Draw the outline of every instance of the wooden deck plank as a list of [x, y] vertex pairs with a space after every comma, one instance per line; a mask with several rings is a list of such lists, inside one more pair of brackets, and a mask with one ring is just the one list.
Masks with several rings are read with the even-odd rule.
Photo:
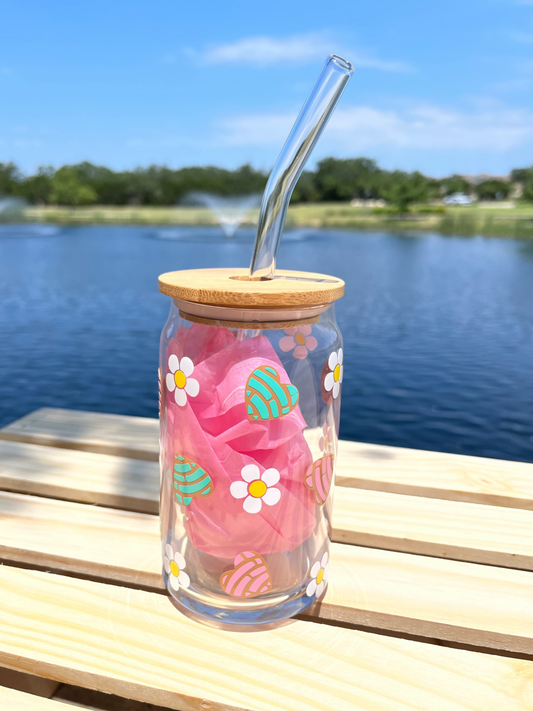
[[158, 420], [150, 418], [130, 417], [118, 415], [50, 408], [44, 408], [35, 411], [0, 430], [0, 439], [5, 439], [70, 449], [114, 455], [150, 461], [157, 461], [159, 448], [158, 440], [159, 434]]
[[[533, 511], [419, 497], [336, 486], [335, 494], [333, 539], [341, 542], [529, 570], [533, 570]], [[145, 513], [157, 513], [159, 496], [159, 473], [157, 464], [118, 457], [0, 440], [0, 490], [17, 492], [113, 507]]]
[[[325, 600], [308, 611], [310, 618], [367, 627], [517, 653], [533, 654], [533, 573], [517, 571], [360, 547], [332, 544], [331, 583]], [[0, 562], [11, 563], [163, 592], [158, 519], [153, 516], [0, 492]]]
[[[0, 692], [5, 687], [35, 696], [46, 698], [52, 698], [60, 685], [58, 682], [33, 675], [16, 671], [0, 666]], [[0, 708], [3, 708], [1, 702]], [[0, 702], [1, 700], [1, 692], [0, 694]]]
[[53, 679], [178, 709], [198, 710], [309, 711], [332, 707], [338, 711], [441, 711], [504, 709], [508, 711], [533, 710], [533, 662], [448, 648], [300, 621], [273, 630], [243, 634], [219, 631], [193, 622], [177, 612], [165, 596], [35, 571], [19, 570], [4, 566], [0, 570], [0, 587], [3, 612], [0, 618], [0, 664], [22, 671], [30, 670]]
[[4, 490], [83, 502], [154, 514], [158, 512], [159, 502], [159, 467], [157, 463], [124, 458], [116, 456], [63, 449], [46, 446], [7, 441], [0, 441], [0, 489]]
[[159, 519], [155, 516], [38, 497], [34, 497], [0, 491], [0, 560], [20, 563], [28, 566], [78, 574], [106, 580], [162, 590], [161, 571], [161, 550], [159, 538]]
[[498, 506], [533, 509], [533, 464], [454, 454], [345, 441], [340, 441], [339, 446], [339, 455], [337, 463], [337, 485], [434, 498], [439, 498]]
[[5, 711], [75, 711], [81, 709], [78, 704], [73, 705], [67, 702], [62, 702], [37, 696], [32, 694], [0, 686], [0, 707]]
[[[336, 486], [335, 494], [333, 539], [341, 542], [529, 570], [533, 570], [533, 511], [426, 498]], [[85, 503], [96, 504], [145, 513], [157, 513], [159, 496], [159, 473], [157, 464], [113, 456], [59, 449], [43, 446], [4, 441], [0, 445], [0, 490], [51, 497]]]
[[473, 562], [533, 571], [533, 511], [462, 502], [410, 496], [406, 495], [336, 487], [335, 493], [333, 519], [333, 540], [341, 542]]
[[[337, 468], [337, 482], [340, 486], [360, 488], [434, 498], [481, 503], [500, 506], [533, 509], [533, 464], [351, 442], [340, 441]], [[154, 419], [45, 408], [36, 411], [0, 430], [0, 439], [108, 454], [149, 461], [158, 461], [158, 421]]]

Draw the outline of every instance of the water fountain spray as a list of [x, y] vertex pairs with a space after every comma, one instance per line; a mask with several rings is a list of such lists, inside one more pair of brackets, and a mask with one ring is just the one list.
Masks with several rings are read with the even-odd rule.
[[27, 204], [25, 200], [18, 198], [0, 196], [0, 222], [12, 222], [23, 221], [25, 217], [25, 211]]
[[239, 227], [246, 218], [247, 214], [253, 209], [259, 206], [261, 201], [261, 194], [226, 196], [222, 196], [204, 192], [192, 192], [187, 195], [184, 202], [200, 205], [209, 208], [216, 218], [226, 238], [232, 238]]

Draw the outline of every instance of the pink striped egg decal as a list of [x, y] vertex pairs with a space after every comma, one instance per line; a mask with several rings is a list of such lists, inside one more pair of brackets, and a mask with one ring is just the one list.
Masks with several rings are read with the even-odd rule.
[[220, 578], [220, 584], [223, 589], [228, 595], [238, 598], [250, 598], [268, 592], [272, 589], [272, 583], [268, 567], [264, 559], [260, 554], [250, 551], [245, 551], [237, 555], [234, 560], [234, 568], [223, 573]]
[[316, 504], [320, 505], [324, 504], [326, 500], [330, 490], [333, 478], [334, 464], [334, 457], [332, 453], [319, 459], [312, 464], [307, 471], [305, 477], [305, 483], [308, 488], [314, 491]]

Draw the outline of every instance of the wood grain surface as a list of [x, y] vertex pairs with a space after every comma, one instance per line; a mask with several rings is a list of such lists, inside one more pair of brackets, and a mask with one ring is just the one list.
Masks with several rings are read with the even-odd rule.
[[334, 492], [333, 539], [341, 542], [454, 559], [533, 571], [533, 511], [389, 493], [336, 487]]
[[0, 440], [0, 489], [10, 491], [114, 507], [122, 509], [157, 514], [159, 506], [159, 465], [155, 463], [103, 454], [24, 443]]
[[[497, 506], [533, 509], [533, 464], [490, 459], [360, 443], [340, 441], [337, 463], [337, 485], [419, 496], [488, 504]], [[0, 430], [0, 440], [27, 442], [151, 461], [158, 461], [159, 422], [155, 419], [45, 408], [36, 411]]]
[[165, 596], [30, 570], [22, 570], [3, 566], [0, 570], [0, 592], [3, 610], [0, 620], [0, 664], [22, 671], [30, 671], [56, 680], [182, 710], [249, 709], [253, 711], [304, 711], [330, 709], [337, 711], [486, 711], [490, 710], [525, 711], [533, 709], [533, 662], [448, 648], [300, 621], [269, 631], [244, 633], [224, 632], [196, 624], [176, 611]]
[[[476, 504], [337, 486], [335, 492], [333, 540], [341, 542], [528, 570], [533, 570], [533, 511]], [[145, 513], [157, 513], [159, 496], [159, 473], [158, 464], [117, 457], [0, 440], [0, 489], [73, 501], [108, 506]]]
[[199, 269], [169, 272], [159, 276], [159, 289], [163, 294], [186, 301], [201, 304], [246, 308], [263, 307], [284, 308], [328, 303], [340, 299], [344, 293], [345, 282], [333, 276], [316, 273], [285, 270], [277, 270], [275, 280], [249, 280], [249, 270], [241, 268]]
[[89, 412], [47, 408], [43, 408], [35, 411], [0, 430], [0, 439], [13, 441], [26, 442], [56, 447], [114, 455], [150, 461], [158, 461], [159, 451], [159, 421], [155, 419]]
[[101, 579], [163, 590], [161, 572], [161, 547], [159, 535], [159, 518], [155, 516], [38, 497], [0, 492], [0, 559], [42, 569], [69, 572]]
[[[333, 537], [336, 541], [473, 562], [478, 562], [533, 571], [533, 511], [370, 491], [336, 486], [335, 493]], [[159, 475], [157, 464], [116, 457], [5, 441], [0, 443], [0, 490], [32, 494], [86, 503], [92, 503], [145, 513], [158, 513]]]
[[404, 448], [345, 441], [340, 441], [336, 475], [338, 486], [364, 488], [388, 492], [487, 504], [499, 506], [533, 509], [533, 464]]
[[[324, 601], [307, 612], [311, 619], [320, 619], [470, 645], [533, 655], [533, 573], [361, 547], [332, 544], [331, 583]], [[161, 575], [161, 552], [158, 517], [66, 502], [0, 492], [0, 561], [142, 588], [158, 592], [164, 591]]]
[[[533, 709], [533, 650], [533, 465], [342, 442], [338, 460], [338, 485], [335, 490], [334, 539], [328, 595], [290, 624], [274, 630], [244, 634], [216, 631], [188, 620], [171, 606], [162, 585], [157, 506], [159, 488], [157, 420], [61, 410], [40, 410], [0, 431], [0, 563], [0, 667], [177, 709], [276, 711], [319, 709], [385, 711], [440, 710], [511, 711]], [[58, 702], [32, 698], [31, 710], [58, 711]], [[482, 654], [471, 649], [500, 651], [511, 657]], [[6, 690], [0, 686], [0, 709], [6, 707]]]

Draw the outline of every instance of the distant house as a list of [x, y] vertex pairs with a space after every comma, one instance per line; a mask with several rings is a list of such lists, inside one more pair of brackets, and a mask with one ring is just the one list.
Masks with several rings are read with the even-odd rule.
[[495, 180], [503, 182], [509, 182], [510, 178], [510, 174], [502, 175], [482, 174], [472, 175], [462, 174], [461, 177], [465, 180], [472, 185], [476, 186], [484, 182]]
[[355, 198], [351, 200], [350, 205], [353, 207], [384, 207], [386, 204], [385, 200], [379, 198], [377, 199], [363, 199]]
[[469, 196], [463, 193], [455, 193], [449, 196], [448, 196], [443, 199], [443, 203], [446, 205], [471, 205], [473, 201]]

